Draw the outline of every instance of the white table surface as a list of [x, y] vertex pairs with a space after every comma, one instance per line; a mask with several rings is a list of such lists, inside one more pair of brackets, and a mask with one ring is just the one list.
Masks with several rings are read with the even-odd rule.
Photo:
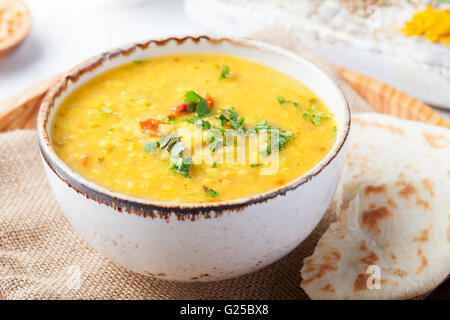
[[18, 92], [39, 81], [62, 72], [74, 66], [85, 59], [100, 52], [128, 42], [161, 36], [190, 34], [205, 32], [202, 28], [194, 24], [184, 15], [182, 0], [29, 0], [23, 0], [29, 6], [33, 19], [33, 25], [30, 35], [18, 49], [0, 63], [0, 101], [13, 94]]
[[[19, 92], [33, 84], [69, 69], [90, 56], [122, 44], [154, 37], [207, 33], [208, 30], [193, 22], [184, 14], [183, 0], [30, 0], [22, 0], [29, 6], [33, 19], [33, 25], [30, 35], [18, 49], [0, 63], [0, 101], [15, 93]], [[244, 30], [223, 30], [223, 34], [243, 35]], [[446, 119], [450, 121], [450, 112], [437, 109]]]

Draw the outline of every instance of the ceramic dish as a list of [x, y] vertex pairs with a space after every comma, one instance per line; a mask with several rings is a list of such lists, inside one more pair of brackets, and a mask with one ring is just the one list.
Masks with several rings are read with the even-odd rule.
[[[280, 48], [255, 41], [234, 38], [219, 39], [202, 36], [156, 40], [124, 46], [89, 59], [65, 74], [52, 86], [43, 101], [38, 116], [38, 137], [45, 169], [52, 189], [63, 211], [74, 228], [92, 247], [115, 262], [138, 273], [178, 281], [208, 281], [226, 279], [257, 270], [279, 259], [291, 251], [309, 235], [322, 217], [330, 202], [338, 184], [344, 164], [348, 134], [350, 126], [350, 112], [344, 96], [331, 80], [319, 69], [295, 54]], [[145, 200], [116, 193], [87, 180], [73, 170], [57, 156], [51, 145], [50, 128], [55, 112], [65, 97], [95, 76], [113, 68], [135, 60], [182, 53], [207, 53], [226, 54], [244, 58], [261, 63], [301, 81], [319, 97], [333, 114], [338, 127], [335, 142], [328, 154], [315, 166], [303, 175], [279, 188], [241, 199], [209, 203], [174, 203]]]

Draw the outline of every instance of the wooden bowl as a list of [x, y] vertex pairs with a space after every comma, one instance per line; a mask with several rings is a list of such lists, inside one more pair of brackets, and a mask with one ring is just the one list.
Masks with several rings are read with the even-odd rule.
[[0, 61], [1, 61], [22, 43], [28, 35], [31, 29], [32, 23], [32, 19], [31, 14], [29, 9], [22, 0], [14, 0], [11, 2], [19, 7], [22, 13], [21, 22], [19, 28], [14, 32], [10, 38], [0, 43]]

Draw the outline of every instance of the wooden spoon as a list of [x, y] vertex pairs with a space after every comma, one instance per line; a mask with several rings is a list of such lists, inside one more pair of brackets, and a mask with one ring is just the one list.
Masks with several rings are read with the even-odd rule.
[[[14, 0], [10, 1], [6, 1], [6, 3], [10, 2], [20, 10], [22, 14], [19, 27], [14, 32], [9, 38], [3, 41], [0, 41], [0, 61], [1, 61], [22, 43], [25, 39], [29, 33], [31, 28], [32, 23], [32, 19], [31, 14], [28, 8], [22, 0]], [[3, 0], [0, 0], [0, 5], [2, 4]]]

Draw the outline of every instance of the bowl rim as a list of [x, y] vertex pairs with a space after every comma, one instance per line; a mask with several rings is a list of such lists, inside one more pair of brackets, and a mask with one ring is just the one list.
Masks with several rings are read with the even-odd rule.
[[[88, 198], [112, 207], [118, 210], [145, 216], [149, 215], [153, 217], [157, 215], [167, 217], [171, 213], [175, 213], [180, 216], [187, 214], [208, 213], [212, 212], [219, 213], [225, 211], [239, 211], [251, 205], [268, 201], [296, 189], [312, 179], [331, 163], [341, 151], [349, 135], [351, 120], [349, 104], [345, 96], [334, 80], [318, 67], [298, 54], [271, 44], [255, 40], [235, 37], [213, 37], [205, 35], [200, 36], [172, 37], [142, 41], [120, 46], [115, 49], [98, 54], [82, 62], [59, 77], [50, 88], [41, 103], [37, 119], [37, 129], [39, 146], [42, 158], [56, 175], [71, 188]], [[339, 135], [328, 153], [313, 167], [302, 175], [279, 187], [260, 193], [236, 199], [213, 202], [197, 202], [187, 203], [167, 202], [140, 198], [113, 191], [85, 178], [71, 168], [61, 159], [57, 155], [50, 142], [50, 135], [46, 129], [51, 111], [55, 106], [55, 99], [67, 91], [69, 81], [76, 83], [81, 76], [100, 67], [109, 60], [123, 55], [127, 56], [138, 49], [147, 49], [150, 45], [163, 46], [172, 41], [176, 41], [178, 45], [188, 41], [198, 42], [203, 41], [218, 43], [228, 42], [232, 45], [265, 51], [301, 62], [325, 78], [334, 89], [344, 104], [344, 118], [340, 127], [343, 133]]]

